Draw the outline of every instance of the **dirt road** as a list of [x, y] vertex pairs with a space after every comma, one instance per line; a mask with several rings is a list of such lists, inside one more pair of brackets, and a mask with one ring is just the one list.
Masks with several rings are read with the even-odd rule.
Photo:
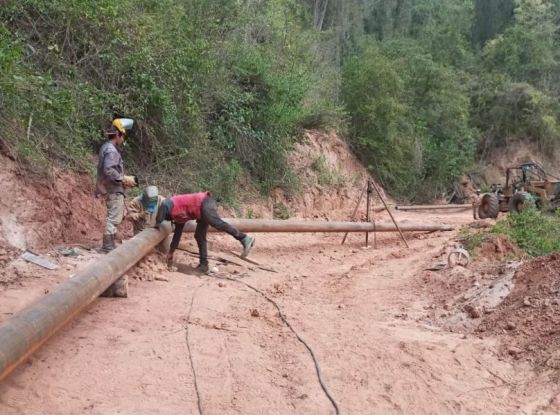
[[[128, 299], [101, 299], [52, 339], [0, 386], [0, 414], [195, 414], [199, 403], [204, 414], [334, 414], [334, 409], [320, 387], [310, 354], [283, 323], [274, 307], [261, 296], [238, 282], [198, 275], [191, 267], [196, 260], [184, 255], [177, 256], [178, 272], [161, 272], [169, 281], [132, 280]], [[411, 249], [406, 250], [395, 234], [378, 235], [376, 249], [363, 249], [363, 235], [351, 235], [345, 246], [340, 246], [341, 235], [259, 235], [253, 258], [279, 271], [275, 274], [252, 267], [218, 266], [220, 275], [238, 279], [261, 289], [278, 303], [291, 324], [316, 354], [326, 385], [344, 414], [533, 414], [558, 413], [554, 402], [559, 387], [522, 364], [499, 359], [495, 339], [452, 333], [424, 322], [432, 301], [421, 287], [422, 274], [452, 235], [438, 232], [430, 235], [408, 235]], [[0, 294], [2, 319], [58, 281], [55, 277], [41, 279], [21, 278], [19, 287], [9, 286]], [[459, 224], [469, 222], [469, 212], [445, 214], [399, 213], [400, 217]], [[224, 236], [212, 236], [214, 253], [226, 252], [239, 247]], [[28, 299], [21, 300], [28, 287]], [[196, 373], [194, 377], [189, 354]]]

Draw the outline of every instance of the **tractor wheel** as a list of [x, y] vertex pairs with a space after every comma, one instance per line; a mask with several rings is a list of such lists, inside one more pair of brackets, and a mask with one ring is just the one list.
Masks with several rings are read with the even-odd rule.
[[512, 196], [508, 203], [509, 211], [513, 213], [519, 213], [528, 207], [535, 207], [535, 201], [529, 193], [525, 192], [518, 192]]
[[480, 205], [478, 210], [478, 214], [480, 219], [493, 218], [497, 218], [499, 211], [499, 203], [497, 195], [493, 193], [488, 193], [483, 195], [481, 199]]

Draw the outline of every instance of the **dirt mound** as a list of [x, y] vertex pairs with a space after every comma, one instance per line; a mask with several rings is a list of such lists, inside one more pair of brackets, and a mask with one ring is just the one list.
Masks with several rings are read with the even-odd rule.
[[[425, 271], [421, 282], [433, 300], [426, 317], [429, 324], [434, 324], [450, 331], [469, 332], [476, 330], [483, 319], [496, 310], [513, 289], [513, 284], [514, 275], [521, 262], [517, 261], [503, 261], [510, 253], [510, 245], [504, 242], [504, 237], [488, 239], [485, 251], [490, 253], [487, 258], [499, 258], [499, 260], [487, 260], [476, 255], [467, 267], [460, 266], [448, 267], [436, 272], [437, 267]], [[450, 242], [433, 259], [433, 265], [439, 264], [446, 265], [449, 253], [454, 249], [461, 246], [461, 242]]]
[[474, 249], [477, 260], [481, 260], [489, 262], [501, 261], [515, 257], [521, 256], [522, 252], [509, 237], [502, 235], [494, 235], [483, 241], [481, 245]]
[[87, 243], [100, 240], [102, 230], [104, 210], [101, 200], [94, 198], [94, 187], [92, 177], [86, 174], [76, 174], [64, 173], [53, 169], [49, 173], [49, 178], [33, 176], [21, 169], [15, 162], [0, 155], [0, 181], [3, 187], [0, 202], [0, 247], [14, 247], [21, 250], [28, 249], [39, 249], [55, 245], [78, 242]]
[[14, 280], [17, 276], [9, 267], [10, 263], [16, 258], [20, 255], [20, 251], [17, 249], [9, 247], [0, 247], [0, 284], [6, 284]]
[[[353, 153], [347, 143], [335, 133], [328, 133], [317, 131], [307, 131], [295, 146], [288, 159], [289, 164], [297, 174], [301, 187], [295, 195], [291, 196], [281, 189], [276, 189], [267, 201], [253, 201], [248, 208], [251, 217], [287, 219], [291, 217], [306, 218], [318, 218], [348, 220], [370, 176], [367, 170]], [[361, 220], [365, 220], [365, 196], [362, 201]], [[381, 204], [374, 192], [374, 200], [377, 205]], [[381, 186], [377, 186], [386, 198]]]
[[522, 265], [514, 275], [514, 289], [498, 308], [479, 325], [477, 331], [482, 333], [503, 335], [502, 351], [518, 358], [524, 358], [535, 363], [560, 369], [560, 320], [560, 254], [556, 253], [551, 255], [535, 259]]
[[162, 256], [159, 252], [153, 252], [145, 257], [133, 268], [127, 273], [131, 278], [142, 281], [153, 281], [157, 276], [162, 274], [167, 271], [167, 267]]
[[[424, 281], [435, 302], [429, 309], [428, 321], [449, 330], [499, 338], [501, 355], [525, 360], [534, 365], [560, 369], [560, 318], [560, 253], [532, 260], [523, 264], [519, 262], [477, 262], [469, 269], [457, 267], [437, 273], [429, 273], [424, 276]], [[488, 242], [491, 248], [503, 248], [504, 238]], [[513, 249], [508, 243], [503, 252]]]
[[486, 183], [490, 184], [495, 183], [505, 183], [505, 177], [506, 169], [511, 166], [526, 162], [536, 162], [542, 165], [547, 172], [555, 176], [560, 176], [560, 171], [556, 162], [560, 154], [560, 149], [556, 149], [553, 154], [543, 155], [539, 149], [537, 143], [531, 141], [527, 139], [516, 139], [510, 138], [506, 147], [502, 147], [490, 150], [485, 158], [489, 164], [482, 169], [483, 173], [483, 178]]

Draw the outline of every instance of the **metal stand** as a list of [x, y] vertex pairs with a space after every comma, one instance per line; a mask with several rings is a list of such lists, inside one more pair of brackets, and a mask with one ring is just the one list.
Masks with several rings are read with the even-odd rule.
[[[376, 185], [372, 180], [368, 179], [367, 183], [360, 196], [350, 219], [354, 220], [365, 192], [367, 192], [366, 217], [367, 222], [370, 223], [370, 211], [372, 210], [371, 201], [373, 192], [375, 191], [382, 202], [386, 211], [388, 212], [406, 247], [409, 248], [409, 246], [400, 227], [396, 221], [388, 206]], [[374, 249], [377, 249], [376, 240], [375, 208], [373, 211], [372, 220], [374, 235]], [[365, 246], [368, 247], [369, 241], [369, 231], [367, 231], [365, 237]], [[345, 245], [344, 244], [348, 235], [348, 231], [344, 236], [341, 245]]]
[[[363, 198], [363, 196], [367, 189], [367, 185], [366, 187], [364, 187], [361, 193], [357, 203], [353, 212], [350, 219], [352, 221], [354, 220], [359, 207], [361, 202]], [[341, 245], [344, 245], [348, 235], [348, 232], [346, 232], [341, 243]]]
[[[366, 220], [369, 224], [370, 220], [371, 200], [373, 189], [371, 182], [371, 180], [368, 180], [367, 185], [367, 193], [366, 214]], [[369, 232], [366, 232], [365, 239], [365, 243], [366, 249], [369, 245]]]
[[385, 201], [376, 185], [372, 181], [372, 185], [374, 189], [384, 205], [392, 220], [400, 235], [402, 240], [407, 248], [410, 248], [398, 224], [394, 218]]

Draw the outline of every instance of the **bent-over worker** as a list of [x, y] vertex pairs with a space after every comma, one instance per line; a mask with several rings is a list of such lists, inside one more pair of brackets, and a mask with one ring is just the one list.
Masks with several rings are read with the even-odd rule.
[[198, 246], [200, 260], [197, 269], [202, 272], [208, 272], [207, 233], [208, 227], [211, 226], [221, 231], [228, 233], [243, 245], [242, 257], [246, 257], [250, 252], [254, 244], [255, 239], [241, 232], [220, 218], [217, 211], [217, 204], [209, 192], [203, 192], [201, 193], [193, 193], [178, 195], [165, 199], [158, 210], [156, 222], [159, 224], [165, 220], [169, 220], [173, 222], [175, 228], [173, 237], [167, 257], [168, 264], [171, 265], [173, 261], [173, 255], [179, 244], [185, 223], [190, 220], [196, 220], [197, 224], [194, 236]]

